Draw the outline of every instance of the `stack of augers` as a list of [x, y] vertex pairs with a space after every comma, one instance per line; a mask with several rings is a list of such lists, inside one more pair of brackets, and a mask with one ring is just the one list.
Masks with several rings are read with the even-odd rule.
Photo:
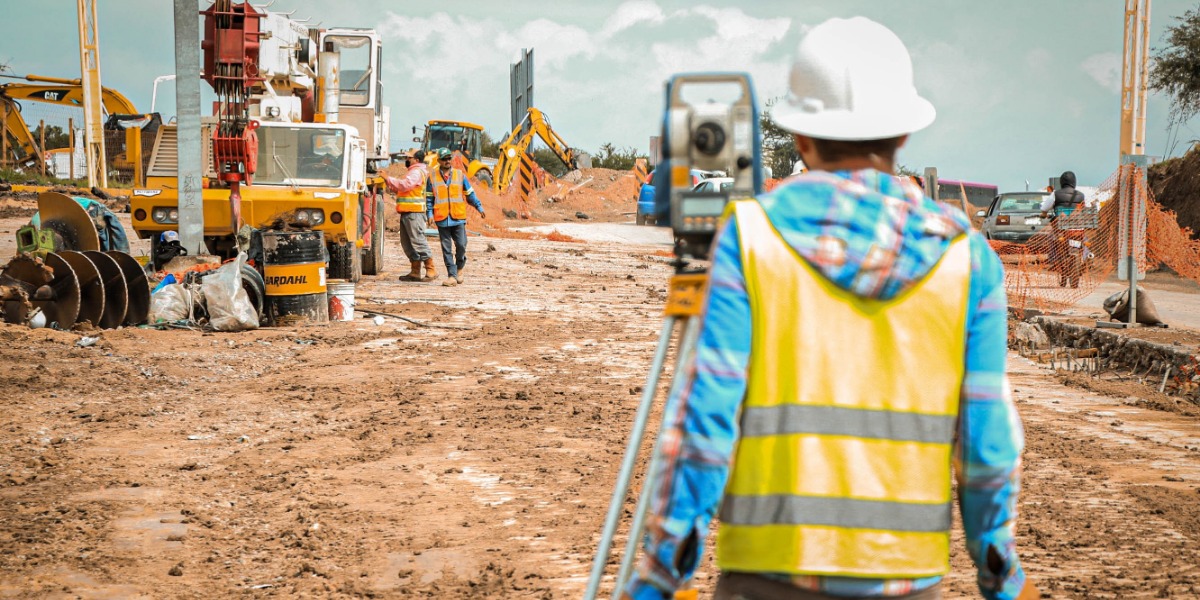
[[103, 251], [95, 222], [86, 210], [70, 196], [47, 191], [38, 195], [40, 226], [28, 225], [18, 230], [18, 255], [0, 271], [0, 312], [5, 322], [67, 330], [87, 324], [104, 329], [144, 324], [147, 320], [150, 304], [149, 282], [142, 266], [129, 253], [113, 250]]

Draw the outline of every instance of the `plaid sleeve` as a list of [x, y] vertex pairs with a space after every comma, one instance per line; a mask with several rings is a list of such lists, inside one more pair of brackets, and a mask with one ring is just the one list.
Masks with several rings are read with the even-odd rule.
[[966, 370], [962, 390], [962, 403], [956, 458], [958, 470], [960, 504], [969, 553], [978, 571], [978, 585], [983, 596], [989, 600], [1008, 600], [1017, 596], [1024, 585], [1025, 576], [1016, 553], [1014, 535], [1017, 499], [1020, 485], [1020, 463], [1024, 442], [1022, 426], [1012, 399], [1006, 371], [1007, 349], [1007, 304], [1003, 281], [1003, 267], [997, 255], [978, 234], [971, 234], [972, 277], [968, 312]]
[[736, 223], [730, 218], [717, 236], [706, 303], [694, 356], [668, 400], [664, 414], [674, 419], [663, 438], [658, 488], [643, 492], [652, 494], [643, 561], [626, 591], [634, 599], [667, 597], [694, 573], [704, 549], [704, 538], [723, 494], [738, 429], [738, 414], [746, 388], [746, 373], [751, 343], [749, 302], [742, 268]]

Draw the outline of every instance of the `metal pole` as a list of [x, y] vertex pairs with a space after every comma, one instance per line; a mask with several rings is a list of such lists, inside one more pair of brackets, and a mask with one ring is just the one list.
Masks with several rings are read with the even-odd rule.
[[179, 209], [179, 233], [181, 245], [192, 255], [208, 253], [203, 238], [204, 226], [203, 201], [201, 193], [202, 179], [204, 172], [201, 158], [202, 142], [200, 116], [200, 52], [199, 17], [195, 0], [174, 0], [175, 51], [176, 73], [176, 95]]
[[69, 179], [73, 181], [75, 178], [75, 153], [76, 149], [75, 142], [75, 132], [73, 124], [73, 118], [68, 118], [68, 124], [69, 152], [70, 154], [69, 161]]
[[40, 143], [39, 150], [42, 154], [40, 162], [41, 164], [41, 173], [44, 178], [46, 175], [46, 165], [45, 132], [45, 122], [43, 118], [39, 123], [40, 139]]
[[6, 167], [8, 160], [8, 134], [7, 129], [8, 109], [7, 104], [0, 103], [0, 168]]
[[593, 600], [597, 597], [601, 581], [610, 552], [612, 540], [617, 528], [645, 432], [645, 429], [656, 393], [677, 318], [671, 315], [664, 321], [658, 344], [630, 435], [616, 485], [612, 494], [599, 547], [593, 564], [585, 596], [586, 600]]
[[1129, 327], [1136, 327], [1138, 269], [1136, 262], [1137, 251], [1134, 246], [1137, 236], [1135, 232], [1139, 186], [1141, 179], [1140, 175], [1141, 171], [1138, 167], [1130, 164], [1129, 173], [1129, 200], [1126, 212], [1128, 221], [1126, 229], [1127, 237], [1127, 270], [1129, 281], [1128, 317], [1127, 322]]
[[637, 550], [644, 527], [650, 496], [655, 489], [660, 469], [662, 440], [671, 425], [673, 416], [668, 411], [675, 386], [681, 382], [698, 337], [700, 318], [689, 318], [686, 322], [676, 359], [676, 363], [666, 406], [663, 412], [659, 433], [655, 440], [651, 457], [630, 528], [626, 546], [611, 598], [616, 600], [620, 598], [622, 589], [630, 576]]

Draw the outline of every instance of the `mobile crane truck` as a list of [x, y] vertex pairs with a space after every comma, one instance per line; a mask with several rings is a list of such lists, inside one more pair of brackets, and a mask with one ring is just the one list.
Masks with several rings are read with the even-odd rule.
[[[210, 251], [227, 258], [235, 255], [254, 229], [269, 229], [278, 221], [323, 232], [329, 256], [329, 277], [357, 281], [362, 274], [379, 274], [383, 269], [385, 203], [380, 179], [367, 171], [371, 165], [388, 159], [389, 109], [382, 105], [380, 34], [370, 29], [341, 28], [313, 29], [286, 16], [228, 0], [217, 0], [204, 14], [204, 77], [217, 94], [213, 117], [202, 118], [202, 159], [207, 171], [202, 184], [205, 241]], [[162, 126], [151, 151], [146, 186], [132, 190], [132, 226], [140, 238], [150, 238], [154, 255], [161, 232], [178, 229], [178, 163], [175, 125]]]

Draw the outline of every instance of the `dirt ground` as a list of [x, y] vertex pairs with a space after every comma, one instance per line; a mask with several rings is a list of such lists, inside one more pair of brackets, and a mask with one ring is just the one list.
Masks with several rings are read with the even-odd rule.
[[[0, 598], [207, 598], [211, 597], [570, 598], [581, 597], [619, 462], [657, 337], [669, 268], [665, 244], [606, 241], [578, 242], [472, 237], [463, 286], [397, 283], [401, 267], [357, 286], [358, 306], [452, 328], [425, 327], [392, 318], [233, 334], [135, 329], [104, 331], [95, 347], [77, 347], [81, 334], [0, 326], [0, 574]], [[1146, 401], [1134, 388], [1083, 390], [1083, 383], [1011, 354], [1013, 385], [1028, 435], [1018, 541], [1026, 567], [1050, 598], [1196, 598], [1200, 587], [1200, 414]], [[957, 528], [947, 598], [975, 597], [974, 576]], [[7, 255], [19, 218], [0, 219], [0, 255]], [[707, 591], [716, 573], [708, 560], [696, 580]], [[573, 223], [572, 235], [585, 239], [591, 224]], [[399, 257], [398, 241], [392, 237], [387, 255]]]

